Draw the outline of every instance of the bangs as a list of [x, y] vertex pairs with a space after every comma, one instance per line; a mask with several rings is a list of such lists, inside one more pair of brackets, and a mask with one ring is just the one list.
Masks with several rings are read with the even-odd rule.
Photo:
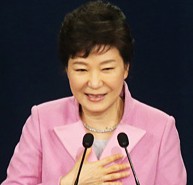
[[112, 49], [112, 46], [103, 44], [99, 44], [95, 45], [91, 47], [83, 49], [75, 53], [70, 57], [73, 58], [80, 57], [84, 58], [87, 58], [91, 53], [96, 54], [101, 54], [106, 53], [111, 47]]

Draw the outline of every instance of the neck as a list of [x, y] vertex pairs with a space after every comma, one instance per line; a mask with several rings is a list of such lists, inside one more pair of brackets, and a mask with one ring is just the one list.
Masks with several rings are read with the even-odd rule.
[[109, 111], [105, 111], [101, 113], [90, 113], [86, 111], [82, 110], [81, 113], [81, 117], [83, 122], [93, 128], [99, 130], [104, 130], [107, 128], [111, 128], [118, 124], [122, 118], [123, 112], [124, 107], [122, 99], [121, 98], [117, 101], [116, 105], [114, 105], [112, 110], [110, 109], [107, 110]]

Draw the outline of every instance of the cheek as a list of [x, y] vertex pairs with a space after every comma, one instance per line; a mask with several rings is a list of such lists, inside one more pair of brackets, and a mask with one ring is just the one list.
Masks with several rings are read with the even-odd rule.
[[118, 91], [122, 90], [122, 88], [124, 81], [123, 75], [118, 76], [120, 77], [117, 76], [113, 78], [114, 77], [109, 78], [108, 83], [106, 80], [106, 84], [110, 87], [112, 87], [110, 88]]
[[85, 82], [84, 78], [76, 77], [76, 76], [72, 74], [68, 76], [70, 86], [72, 91], [73, 91], [76, 90], [74, 91], [79, 90], [84, 86]]
[[121, 85], [120, 83], [123, 81], [124, 81], [124, 80], [127, 75], [127, 73], [126, 72], [122, 70], [122, 71], [117, 72], [119, 73], [113, 73], [115, 74], [111, 75], [111, 77], [107, 79], [113, 84], [115, 85], [119, 85], [115, 83], [119, 83]]
[[71, 89], [76, 89], [78, 84], [77, 85], [77, 81], [76, 78], [72, 75], [74, 74], [69, 73], [68, 76], [68, 78]]
[[121, 71], [123, 72], [118, 74], [120, 75], [115, 75], [110, 77], [112, 78], [108, 78], [108, 82], [107, 82], [109, 86], [113, 89], [117, 91], [121, 91], [124, 83], [125, 75], [123, 71]]

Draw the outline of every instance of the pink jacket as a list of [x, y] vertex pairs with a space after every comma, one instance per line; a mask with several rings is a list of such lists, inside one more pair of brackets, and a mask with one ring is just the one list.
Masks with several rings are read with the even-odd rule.
[[[78, 155], [83, 148], [82, 144], [82, 140], [85, 130], [79, 117], [79, 107], [74, 97], [69, 97], [45, 103], [32, 108], [32, 113], [24, 126], [20, 140], [15, 149], [14, 153], [7, 171], [7, 178], [1, 185], [57, 185], [61, 176], [65, 175], [73, 166]], [[117, 153], [121, 153], [126, 156], [123, 160], [127, 161], [125, 150], [119, 147], [117, 136], [119, 132], [125, 132], [129, 138], [129, 145], [128, 149], [141, 185], [186, 185], [186, 172], [181, 154], [179, 137], [175, 126], [175, 122], [174, 118], [156, 109], [146, 105], [132, 98], [129, 91], [126, 86], [125, 91], [125, 107], [123, 117], [118, 127], [109, 141], [100, 158]], [[122, 179], [123, 184], [128, 185], [136, 185], [132, 173], [128, 178]], [[97, 160], [93, 149], [89, 159], [92, 162]]]

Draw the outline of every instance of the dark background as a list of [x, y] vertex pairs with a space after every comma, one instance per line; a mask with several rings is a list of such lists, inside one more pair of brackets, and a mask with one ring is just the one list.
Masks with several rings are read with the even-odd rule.
[[[66, 77], [63, 73], [61, 67], [57, 54], [57, 35], [65, 13], [80, 5], [83, 1], [58, 0], [54, 1], [50, 0], [33, 0], [29, 1], [23, 0], [17, 1], [13, 0], [1, 1], [0, 10], [0, 115], [1, 119], [0, 128], [0, 183], [6, 176], [6, 169], [13, 152], [15, 146], [19, 139], [23, 125], [30, 113], [31, 107], [36, 104], [70, 95], [70, 91]], [[158, 108], [172, 115], [176, 118], [176, 125], [180, 136], [182, 153], [188, 173], [188, 185], [193, 184], [193, 164], [192, 160], [193, 152], [193, 77], [192, 73], [193, 69], [193, 0], [127, 0], [112, 0], [112, 2], [120, 6], [127, 16], [136, 42], [135, 51], [134, 65], [128, 81], [132, 95], [139, 100]]]

